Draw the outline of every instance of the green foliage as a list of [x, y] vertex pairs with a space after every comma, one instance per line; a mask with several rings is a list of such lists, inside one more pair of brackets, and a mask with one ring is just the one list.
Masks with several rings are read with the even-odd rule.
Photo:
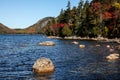
[[112, 4], [112, 6], [116, 9], [120, 9], [120, 3], [115, 2], [115, 3]]
[[107, 37], [108, 35], [107, 36], [109, 29], [105, 26], [102, 33], [103, 37]]
[[[72, 9], [71, 6], [70, 1], [68, 1], [67, 8], [66, 10], [61, 9], [60, 15], [58, 16], [56, 20], [54, 20], [47, 25], [48, 29], [49, 28], [47, 32], [49, 33], [46, 33], [50, 35], [65, 36], [73, 36], [75, 35], [83, 37], [88, 37], [86, 36], [92, 37], [96, 37], [100, 35], [104, 37], [112, 38], [116, 37], [120, 37], [120, 36], [117, 35], [120, 35], [120, 14], [119, 16], [120, 10], [120, 1], [118, 0], [92, 0], [90, 4], [88, 0], [85, 1], [85, 4], [83, 0], [80, 0], [77, 7], [75, 5]], [[54, 30], [55, 29], [48, 27], [55, 24], [64, 24], [64, 26], [56, 26], [58, 27], [55, 33]]]
[[64, 23], [65, 22], [64, 17], [65, 14], [63, 13], [65, 13], [63, 9], [61, 9], [60, 14], [58, 17], [58, 21], [56, 22], [60, 23]]
[[62, 28], [62, 32], [63, 36], [71, 36], [72, 32], [67, 24], [64, 24], [66, 25]]
[[92, 32], [92, 33], [94, 36], [98, 36], [102, 34], [101, 29], [100, 27], [93, 27]]

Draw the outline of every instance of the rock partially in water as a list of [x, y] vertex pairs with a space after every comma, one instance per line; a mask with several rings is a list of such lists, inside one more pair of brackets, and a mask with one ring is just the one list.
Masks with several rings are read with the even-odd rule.
[[55, 46], [55, 43], [51, 41], [46, 41], [44, 42], [40, 42], [39, 45], [42, 46]]
[[47, 38], [57, 39], [61, 39], [61, 37], [55, 36], [47, 36]]
[[110, 45], [105, 46], [108, 48], [110, 48]]
[[115, 50], [112, 48], [108, 50], [111, 52], [113, 52]]
[[96, 47], [100, 47], [102, 45], [98, 44], [97, 43]]
[[46, 58], [41, 58], [39, 59], [34, 63], [33, 68], [33, 72], [40, 74], [46, 74], [54, 72], [55, 68], [53, 63], [50, 59]]
[[119, 54], [115, 53], [111, 54], [106, 57], [106, 59], [111, 60], [115, 60], [119, 59]]
[[120, 50], [120, 45], [119, 45], [115, 47], [117, 50]]
[[85, 48], [85, 45], [81, 44], [80, 46], [79, 44], [79, 48]]
[[76, 44], [77, 46], [78, 42], [77, 41], [73, 41], [72, 44]]

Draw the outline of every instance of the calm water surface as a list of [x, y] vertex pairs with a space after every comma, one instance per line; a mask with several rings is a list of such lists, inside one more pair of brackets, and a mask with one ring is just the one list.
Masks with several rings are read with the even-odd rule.
[[[91, 41], [84, 41], [76, 40], [80, 43], [78, 44], [83, 44], [87, 46], [83, 49], [80, 49], [78, 46], [80, 45], [75, 45], [70, 43], [75, 40], [67, 40], [49, 39], [47, 38], [43, 35], [0, 35], [0, 80], [120, 80], [120, 60], [110, 62], [105, 59], [105, 57], [111, 53], [117, 52], [115, 53], [120, 53], [118, 50], [110, 51], [111, 50], [105, 46], [109, 44], [113, 47], [114, 47], [119, 44], [114, 43], [110, 43]], [[54, 73], [50, 75], [46, 75], [42, 76], [34, 74], [32, 71], [32, 67], [35, 61], [39, 58], [40, 58], [43, 57], [50, 58], [53, 62], [55, 66], [55, 71]], [[42, 41], [53, 41], [57, 44], [54, 46], [39, 46], [38, 43]], [[100, 44], [101, 46], [96, 47], [96, 44]]]

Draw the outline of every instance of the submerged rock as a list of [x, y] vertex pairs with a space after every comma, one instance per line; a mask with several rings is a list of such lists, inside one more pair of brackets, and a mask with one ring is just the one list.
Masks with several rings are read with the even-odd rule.
[[100, 47], [100, 44], [97, 44], [96, 47]]
[[33, 68], [33, 72], [40, 74], [45, 74], [54, 72], [55, 67], [54, 67], [53, 63], [50, 59], [46, 58], [41, 58], [39, 59], [34, 63]]
[[44, 42], [40, 42], [39, 45], [44, 46], [54, 46], [56, 44], [54, 42], [50, 41], [46, 41]]
[[111, 54], [106, 57], [106, 59], [111, 60], [117, 60], [119, 58], [119, 54], [115, 53]]
[[111, 52], [113, 52], [115, 50], [112, 48], [108, 50]]

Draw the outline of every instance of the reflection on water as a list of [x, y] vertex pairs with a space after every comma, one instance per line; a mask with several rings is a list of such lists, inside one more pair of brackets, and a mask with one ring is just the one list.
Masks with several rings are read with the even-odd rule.
[[[80, 43], [78, 44], [83, 44], [87, 46], [81, 50], [78, 46], [80, 45], [75, 45], [71, 42], [75, 40], [65, 40], [49, 39], [42, 35], [0, 35], [0, 80], [46, 80], [120, 80], [120, 76], [119, 78], [120, 72], [120, 60], [110, 62], [105, 59], [106, 56], [114, 52], [119, 53], [119, 51], [115, 50], [114, 47], [119, 44], [113, 43], [107, 43], [92, 41], [84, 41], [76, 40]], [[53, 74], [49, 75], [37, 75], [32, 72], [32, 67], [36, 59], [40, 58], [41, 57], [45, 57], [50, 58], [53, 62], [55, 66], [55, 71]], [[48, 46], [50, 47], [44, 46], [38, 46], [38, 43], [42, 41], [53, 41], [57, 44], [54, 46]], [[108, 45], [112, 46], [112, 52], [110, 49], [105, 46]], [[96, 46], [99, 45], [101, 46]]]

